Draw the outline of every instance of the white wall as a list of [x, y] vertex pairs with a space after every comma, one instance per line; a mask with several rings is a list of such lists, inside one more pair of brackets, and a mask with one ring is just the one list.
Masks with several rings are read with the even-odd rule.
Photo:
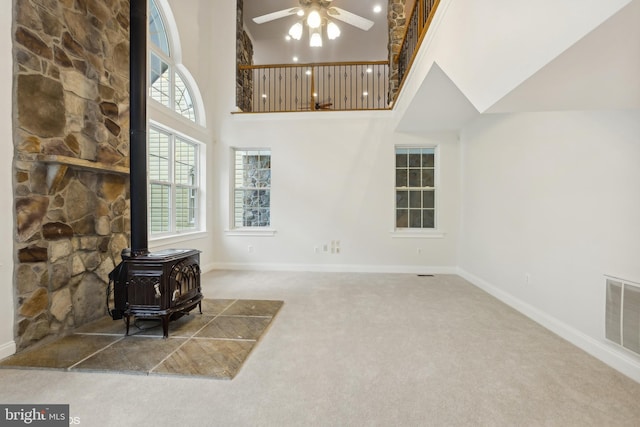
[[465, 276], [553, 330], [638, 380], [640, 376], [640, 359], [604, 341], [605, 274], [640, 282], [640, 221], [640, 202], [637, 186], [640, 181], [640, 112], [636, 110], [622, 111], [526, 113], [483, 116], [462, 132], [463, 203], [459, 266]]
[[[232, 115], [235, 105], [235, 39], [236, 1], [228, 0], [213, 3], [207, 0], [169, 0], [180, 34], [183, 61], [200, 86], [207, 110], [207, 131], [210, 139], [207, 143], [207, 232], [197, 239], [184, 241], [154, 242], [152, 248], [189, 247], [202, 250], [203, 268], [290, 268], [371, 271], [453, 271], [455, 267], [458, 215], [459, 180], [457, 170], [458, 142], [449, 134], [432, 141], [393, 133], [389, 127], [391, 114], [325, 113], [276, 114], [255, 116]], [[442, 193], [448, 195], [440, 200], [441, 224], [447, 236], [437, 239], [392, 239], [394, 194], [394, 144], [441, 144], [442, 174]], [[273, 148], [273, 174], [272, 217], [277, 233], [271, 237], [228, 236], [224, 231], [229, 229], [229, 183], [231, 147], [252, 147], [256, 146]], [[340, 239], [341, 255], [315, 254], [314, 247]], [[254, 252], [247, 252], [250, 244]]]
[[[332, 113], [325, 112], [237, 116], [230, 117], [217, 149], [215, 167], [219, 174], [219, 216], [216, 222], [217, 263], [223, 268], [265, 268], [366, 271], [454, 271], [456, 263], [456, 245], [458, 225], [459, 181], [458, 167], [459, 147], [456, 136], [444, 135], [430, 139], [398, 134], [391, 130], [390, 112], [366, 113]], [[396, 238], [391, 233], [394, 228], [394, 171], [395, 163], [394, 146], [403, 144], [433, 144], [439, 146], [440, 171], [439, 226], [446, 234], [443, 238], [418, 239]], [[223, 231], [230, 228], [229, 210], [232, 147], [264, 147], [272, 149], [272, 173], [271, 218], [276, 235], [267, 237], [229, 235]], [[341, 254], [316, 253], [314, 248], [329, 244], [333, 240], [340, 240]]]
[[0, 2], [0, 50], [1, 63], [0, 72], [0, 139], [1, 143], [0, 148], [0, 172], [2, 176], [0, 180], [0, 207], [2, 211], [0, 215], [0, 241], [6, 243], [0, 246], [0, 359], [15, 353], [14, 330], [14, 298], [13, 281], [14, 255], [13, 251], [14, 217], [12, 179], [13, 171], [12, 167], [13, 151], [12, 126], [12, 98], [13, 68], [11, 32], [12, 28], [12, 2]]

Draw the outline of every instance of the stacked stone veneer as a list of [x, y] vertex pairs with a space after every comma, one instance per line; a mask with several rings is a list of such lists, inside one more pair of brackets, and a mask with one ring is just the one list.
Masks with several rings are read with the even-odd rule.
[[[253, 45], [251, 40], [244, 28], [243, 19], [243, 0], [237, 0], [237, 35], [236, 39], [237, 61], [237, 66], [242, 65], [253, 65]], [[253, 88], [253, 70], [240, 70], [238, 67], [236, 75], [236, 95], [237, 107], [244, 112], [248, 112], [252, 111]]]
[[398, 70], [398, 65], [396, 58], [400, 51], [401, 46], [406, 30], [406, 19], [405, 6], [406, 0], [389, 0], [388, 7], [388, 16], [389, 38], [388, 45], [390, 69], [389, 70], [389, 100], [392, 101], [394, 100], [400, 85]]
[[65, 334], [74, 328], [106, 314], [106, 293], [108, 274], [120, 259], [120, 251], [128, 245], [129, 223], [128, 166], [129, 100], [129, 0], [14, 0], [14, 118], [15, 287], [16, 315], [15, 336], [18, 349], [23, 349], [45, 338]]

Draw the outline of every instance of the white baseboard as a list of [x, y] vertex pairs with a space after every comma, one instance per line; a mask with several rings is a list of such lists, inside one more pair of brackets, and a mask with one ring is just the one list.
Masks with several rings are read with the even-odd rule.
[[458, 274], [468, 281], [536, 322], [620, 372], [640, 383], [640, 358], [630, 354], [624, 349], [613, 344], [599, 341], [550, 315], [507, 293], [486, 281], [458, 267]]
[[277, 271], [316, 272], [380, 273], [419, 274], [457, 274], [457, 268], [445, 266], [427, 266], [395, 265], [363, 265], [341, 264], [283, 264], [261, 263], [215, 263], [207, 266], [210, 270]]
[[0, 360], [15, 354], [17, 349], [15, 341], [11, 341], [4, 344], [0, 345]]
[[216, 264], [214, 263], [209, 263], [211, 264], [204, 265], [200, 265], [200, 268], [202, 273], [206, 273], [212, 271], [216, 269]]

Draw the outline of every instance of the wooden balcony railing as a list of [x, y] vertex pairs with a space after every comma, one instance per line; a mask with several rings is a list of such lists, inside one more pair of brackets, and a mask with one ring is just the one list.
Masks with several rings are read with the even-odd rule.
[[398, 54], [394, 60], [398, 65], [398, 72], [399, 88], [395, 95], [395, 98], [400, 93], [405, 77], [413, 62], [416, 54], [425, 36], [439, 3], [439, 0], [416, 0], [407, 23], [406, 31]]
[[238, 106], [242, 112], [268, 112], [372, 110], [389, 109], [388, 91], [389, 65], [387, 61], [376, 61], [374, 62], [332, 63], [264, 65], [238, 65], [239, 78], [242, 83], [237, 95]]

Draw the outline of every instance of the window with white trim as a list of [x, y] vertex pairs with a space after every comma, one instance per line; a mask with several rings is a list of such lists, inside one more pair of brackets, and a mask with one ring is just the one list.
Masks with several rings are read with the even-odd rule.
[[250, 227], [269, 227], [271, 223], [271, 207], [270, 203], [271, 191], [271, 151], [267, 149], [234, 149], [234, 160], [233, 215], [234, 228], [238, 229]]
[[396, 214], [395, 225], [396, 230], [409, 229], [434, 229], [436, 225], [436, 166], [436, 152], [434, 147], [396, 147], [395, 154], [395, 191], [396, 199], [395, 210]]
[[150, 204], [150, 225], [152, 234], [158, 234], [175, 233], [198, 230], [199, 170], [199, 143], [174, 134], [167, 130], [152, 126], [149, 131], [149, 160]]
[[[176, 25], [167, 25], [166, 16], [172, 17], [167, 4], [164, 0], [149, 0], [149, 42], [148, 46], [149, 62], [149, 102], [157, 102], [161, 107], [148, 109], [149, 116], [153, 123], [149, 127], [148, 137], [149, 223], [151, 238], [168, 236], [180, 233], [200, 231], [202, 226], [201, 216], [204, 212], [201, 208], [203, 166], [201, 157], [204, 152], [204, 146], [193, 135], [201, 134], [197, 119], [195, 99], [201, 99], [192, 79], [188, 80], [178, 71], [180, 46], [174, 42], [179, 39], [176, 34], [169, 31]], [[170, 111], [169, 115], [156, 113], [164, 107]], [[174, 130], [174, 126], [181, 128], [180, 132]], [[186, 125], [179, 122], [187, 118]], [[181, 66], [183, 71], [188, 74], [185, 68]], [[193, 89], [188, 82], [193, 82]], [[193, 93], [199, 96], [194, 99]]]
[[184, 78], [176, 68], [169, 47], [169, 38], [160, 12], [155, 1], [151, 0], [149, 4], [149, 26], [150, 38], [149, 48], [150, 52], [149, 63], [149, 78], [150, 86], [149, 97], [191, 121], [196, 123], [196, 113], [190, 88], [186, 83]]

